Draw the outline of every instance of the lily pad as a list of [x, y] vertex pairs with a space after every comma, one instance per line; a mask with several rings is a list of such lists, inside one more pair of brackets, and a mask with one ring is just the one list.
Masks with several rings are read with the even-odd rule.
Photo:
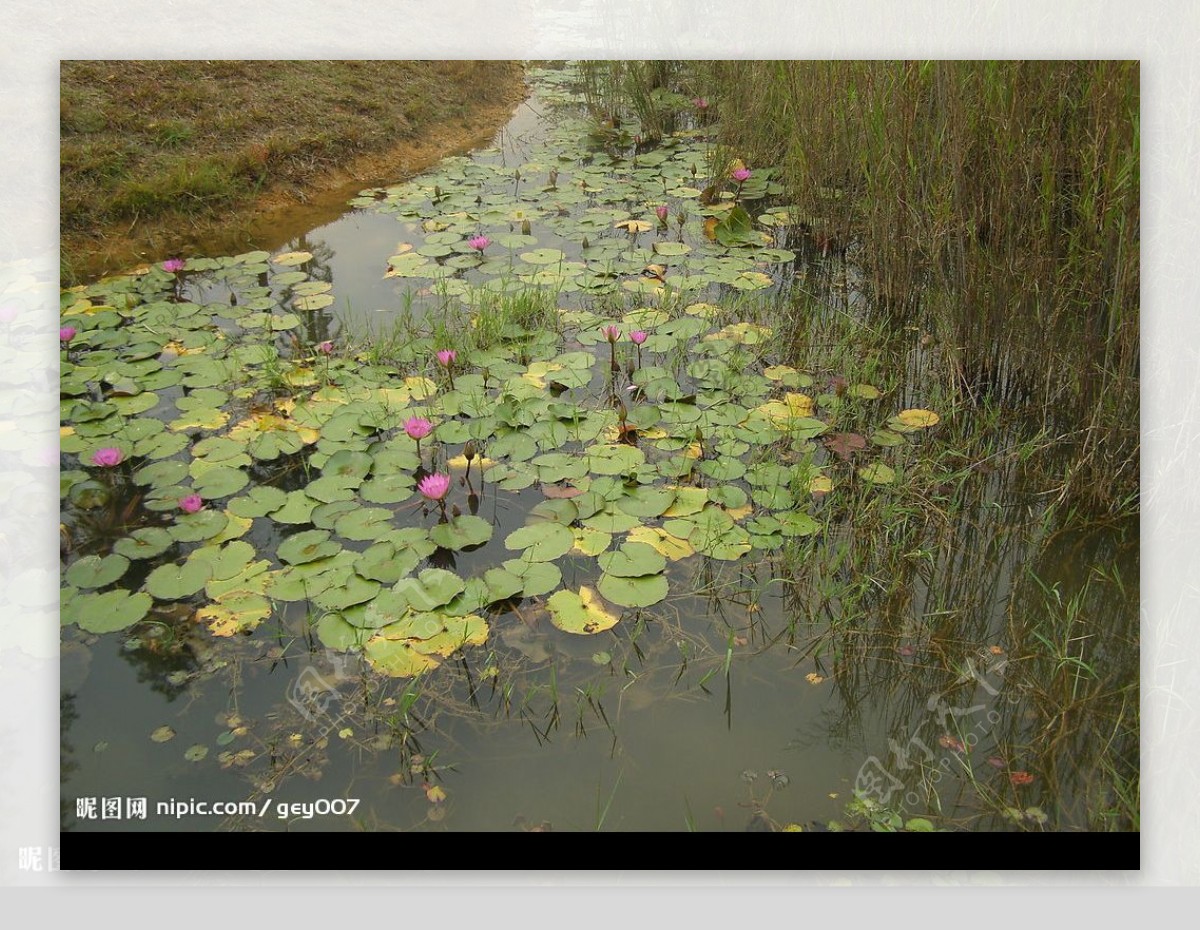
[[591, 588], [583, 586], [578, 593], [567, 590], [559, 590], [547, 600], [551, 621], [556, 627], [566, 632], [582, 635], [592, 635], [612, 628], [619, 621], [619, 616], [606, 610], [601, 600]]
[[566, 554], [574, 546], [575, 536], [571, 529], [558, 523], [546, 522], [523, 527], [508, 535], [505, 540], [505, 547], [510, 550], [524, 550], [523, 559], [544, 562], [553, 561]]
[[440, 547], [456, 551], [483, 544], [491, 538], [493, 531], [492, 524], [480, 517], [472, 515], [461, 515], [435, 527], [430, 532], [430, 539]]
[[79, 627], [89, 632], [100, 634], [125, 629], [143, 619], [152, 605], [151, 596], [143, 592], [133, 593], [119, 589], [99, 594], [80, 595], [76, 599], [73, 608]]
[[631, 608], [649, 607], [665, 599], [668, 592], [668, 582], [666, 576], [661, 574], [636, 577], [625, 577], [608, 574], [603, 574], [597, 583], [597, 589], [603, 597], [615, 604]]
[[652, 546], [637, 542], [631, 542], [622, 546], [616, 551], [603, 553], [598, 560], [601, 570], [608, 574], [621, 577], [636, 577], [660, 573], [665, 569], [666, 559]]
[[394, 586], [393, 591], [404, 598], [414, 609], [422, 611], [431, 611], [448, 603], [466, 587], [463, 579], [451, 572], [441, 569], [432, 568], [423, 570], [417, 578], [403, 578]]
[[212, 565], [202, 560], [190, 560], [180, 565], [168, 563], [153, 570], [146, 579], [144, 589], [159, 600], [177, 600], [191, 596], [201, 590], [212, 576]]
[[277, 555], [280, 560], [289, 564], [296, 565], [312, 562], [328, 558], [338, 553], [342, 548], [341, 544], [330, 539], [331, 533], [326, 530], [315, 529], [291, 535], [280, 544], [277, 550]]
[[896, 474], [894, 470], [888, 466], [881, 463], [874, 463], [858, 470], [858, 474], [866, 481], [877, 484], [890, 484], [894, 482], [896, 478]]
[[80, 588], [101, 588], [113, 583], [123, 576], [130, 564], [129, 559], [116, 553], [102, 557], [95, 555], [86, 556], [72, 564], [65, 573], [65, 582]]

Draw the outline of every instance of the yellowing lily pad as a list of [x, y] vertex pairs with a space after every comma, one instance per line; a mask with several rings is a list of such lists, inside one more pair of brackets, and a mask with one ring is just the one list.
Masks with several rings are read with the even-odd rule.
[[313, 258], [313, 253], [306, 251], [299, 250], [280, 253], [276, 255], [271, 259], [274, 264], [285, 266], [297, 266], [309, 261]]
[[436, 667], [440, 664], [438, 658], [420, 653], [406, 640], [394, 640], [376, 636], [368, 640], [364, 648], [364, 654], [374, 669], [392, 677], [412, 677]]
[[940, 422], [940, 415], [930, 410], [920, 409], [905, 409], [894, 418], [905, 426], [912, 429], [930, 427]]
[[552, 595], [547, 601], [552, 623], [558, 628], [566, 632], [584, 635], [590, 635], [610, 629], [618, 622], [619, 617], [605, 609], [601, 600], [591, 588], [585, 586], [577, 593], [567, 590], [561, 590]]

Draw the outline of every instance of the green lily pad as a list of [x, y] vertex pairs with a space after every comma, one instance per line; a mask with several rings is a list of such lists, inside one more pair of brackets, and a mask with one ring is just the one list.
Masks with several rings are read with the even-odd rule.
[[375, 508], [359, 507], [338, 518], [335, 525], [337, 534], [346, 539], [360, 541], [378, 539], [393, 529], [393, 512], [384, 508]]
[[302, 564], [328, 558], [339, 552], [342, 548], [341, 544], [330, 539], [331, 533], [326, 530], [313, 529], [290, 536], [279, 545], [277, 555], [281, 561], [295, 565]]
[[574, 533], [567, 527], [557, 523], [547, 522], [520, 528], [507, 536], [504, 545], [510, 550], [524, 550], [523, 559], [544, 562], [553, 561], [566, 554], [574, 545]]
[[860, 477], [869, 482], [877, 484], [890, 484], [894, 482], [896, 478], [896, 474], [894, 470], [888, 466], [881, 463], [874, 463], [870, 465], [859, 469], [858, 473]]
[[134, 593], [118, 589], [100, 594], [79, 595], [73, 605], [78, 626], [86, 631], [99, 634], [128, 628], [145, 617], [152, 605], [151, 595], [142, 592]]
[[522, 580], [524, 597], [532, 597], [544, 595], [558, 588], [562, 582], [561, 570], [551, 562], [530, 561], [523, 559], [511, 559], [501, 563], [506, 571]]
[[103, 557], [93, 555], [85, 556], [71, 565], [65, 573], [65, 580], [70, 584], [80, 588], [101, 588], [113, 583], [123, 576], [130, 564], [129, 559], [116, 553]]
[[113, 547], [115, 552], [130, 559], [142, 559], [155, 557], [166, 551], [176, 541], [166, 529], [155, 527], [148, 527], [133, 531], [130, 536], [117, 540]]
[[601, 570], [608, 574], [621, 577], [636, 577], [660, 573], [665, 569], [666, 561], [663, 555], [650, 546], [643, 543], [631, 542], [621, 546], [618, 550], [601, 554], [598, 559]]
[[261, 517], [283, 506], [287, 500], [287, 493], [277, 488], [266, 486], [258, 486], [253, 488], [244, 496], [232, 499], [227, 506], [228, 512], [236, 516], [247, 518]]
[[661, 574], [636, 577], [627, 577], [605, 574], [597, 581], [597, 588], [603, 597], [615, 604], [631, 608], [649, 607], [665, 599], [668, 592], [668, 582], [666, 576]]
[[174, 539], [181, 542], [197, 542], [215, 537], [227, 527], [229, 517], [222, 511], [205, 509], [195, 513], [179, 515], [169, 531]]
[[145, 590], [159, 600], [177, 600], [191, 596], [202, 589], [212, 576], [212, 565], [202, 560], [190, 560], [180, 565], [169, 563], [158, 567], [149, 574], [144, 585]]
[[309, 497], [302, 491], [292, 491], [287, 493], [287, 498], [284, 505], [270, 512], [271, 519], [277, 522], [292, 524], [305, 524], [310, 522], [313, 510], [317, 507], [319, 502]]
[[361, 645], [363, 635], [361, 630], [349, 624], [339, 613], [328, 613], [318, 621], [316, 628], [317, 634], [323, 644], [332, 649], [343, 652], [353, 650]]
[[452, 518], [449, 522], [435, 526], [430, 532], [430, 539], [440, 547], [456, 551], [483, 544], [491, 538], [493, 531], [492, 524], [480, 517], [472, 515], [462, 515]]
[[382, 588], [380, 582], [360, 577], [352, 572], [340, 585], [327, 587], [323, 592], [315, 594], [312, 599], [321, 609], [332, 611], [342, 611], [357, 604], [364, 604], [374, 599]]
[[546, 248], [539, 248], [531, 251], [520, 253], [520, 259], [525, 262], [536, 265], [545, 265], [556, 264], [564, 261], [566, 257], [565, 253], [556, 249]]
[[394, 586], [393, 591], [404, 598], [415, 609], [422, 611], [431, 611], [448, 603], [466, 587], [463, 579], [451, 572], [441, 569], [430, 568], [422, 571], [417, 578], [403, 578]]
[[676, 494], [675, 490], [648, 486], [641, 486], [631, 490], [628, 494], [617, 501], [617, 508], [625, 513], [640, 517], [651, 518], [659, 516], [668, 510], [675, 500]]

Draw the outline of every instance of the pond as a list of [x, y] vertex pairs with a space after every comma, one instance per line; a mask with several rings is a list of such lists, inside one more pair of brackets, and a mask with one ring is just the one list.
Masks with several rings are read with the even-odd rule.
[[[745, 166], [719, 147], [703, 112], [682, 111], [677, 134], [652, 146], [627, 127], [601, 127], [581, 117], [571, 69], [532, 72], [535, 91], [489, 148], [449, 159], [420, 177], [359, 192], [344, 215], [272, 249], [148, 268], [63, 292], [63, 406], [62, 785], [64, 830], [504, 830], [1087, 829], [1105, 816], [1127, 830], [1100, 774], [1137, 758], [1137, 731], [1111, 725], [1136, 696], [1137, 521], [1093, 522], [1048, 497], [1023, 462], [1049, 441], [1005, 418], [983, 430], [940, 389], [938, 349], [910, 332], [881, 332], [859, 287], [855, 252], [820, 240], [786, 202], [769, 166]], [[199, 813], [184, 800], [246, 804]]]

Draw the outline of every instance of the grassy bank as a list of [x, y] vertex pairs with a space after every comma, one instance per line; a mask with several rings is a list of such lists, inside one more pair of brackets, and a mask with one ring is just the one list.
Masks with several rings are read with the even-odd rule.
[[204, 240], [221, 226], [245, 221], [246, 215], [289, 201], [302, 201], [338, 171], [340, 180], [372, 176], [387, 154], [394, 173], [419, 167], [403, 156], [403, 145], [418, 142], [446, 155], [489, 124], [498, 124], [523, 91], [521, 65], [498, 61], [67, 61], [61, 64], [60, 151], [62, 277], [68, 283], [140, 260], [155, 260]]

